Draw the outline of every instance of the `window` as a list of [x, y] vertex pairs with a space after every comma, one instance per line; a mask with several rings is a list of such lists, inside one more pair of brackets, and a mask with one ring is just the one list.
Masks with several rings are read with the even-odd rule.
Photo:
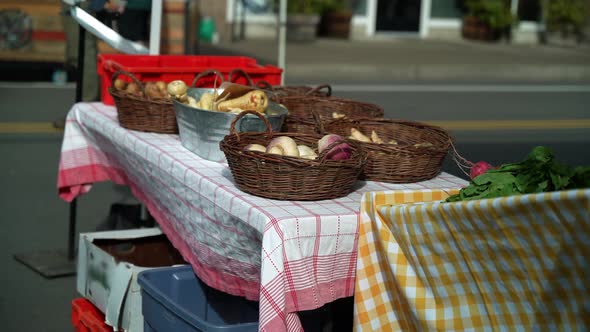
[[462, 13], [460, 9], [460, 5], [461, 1], [459, 0], [432, 0], [431, 5], [431, 18], [458, 18], [462, 17]]

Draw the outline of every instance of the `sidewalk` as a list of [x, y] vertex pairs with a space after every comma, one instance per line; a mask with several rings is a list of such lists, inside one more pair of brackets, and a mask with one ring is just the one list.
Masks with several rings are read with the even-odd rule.
[[[399, 38], [390, 40], [351, 40], [319, 39], [312, 43], [287, 43], [285, 74], [286, 82], [293, 83], [307, 80], [336, 82], [344, 80], [350, 81], [351, 77], [360, 82], [379, 81], [388, 82], [415, 81], [513, 82], [590, 82], [590, 47], [584, 46], [568, 48], [552, 46], [530, 45], [518, 45], [502, 43], [486, 43], [466, 41], [449, 41], [426, 39]], [[249, 39], [236, 42], [215, 45], [205, 44], [200, 45], [200, 54], [236, 54], [254, 57], [261, 63], [276, 65], [278, 49], [276, 39]]]

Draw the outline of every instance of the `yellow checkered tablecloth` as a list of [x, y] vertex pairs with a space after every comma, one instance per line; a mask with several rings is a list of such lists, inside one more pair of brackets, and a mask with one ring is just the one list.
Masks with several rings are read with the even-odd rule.
[[[440, 330], [505, 331], [580, 331], [590, 329], [590, 200], [590, 189], [586, 189], [453, 203], [438, 202], [457, 190], [436, 190], [366, 193], [362, 199], [355, 294], [355, 331], [429, 331]], [[414, 202], [430, 202], [422, 204], [405, 204]]]

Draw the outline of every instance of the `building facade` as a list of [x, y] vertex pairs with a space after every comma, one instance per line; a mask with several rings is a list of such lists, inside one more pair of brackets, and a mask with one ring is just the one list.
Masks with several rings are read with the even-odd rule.
[[[460, 0], [351, 0], [354, 13], [351, 30], [351, 39], [374, 39], [404, 36], [422, 38], [443, 38], [456, 39], [461, 38], [461, 30], [462, 14]], [[201, 1], [201, 14], [213, 17], [216, 23], [220, 38], [230, 38], [238, 33], [246, 37], [272, 37], [276, 32], [277, 17], [273, 12], [272, 4], [273, 0], [234, 0], [216, 1]], [[513, 42], [536, 43], [539, 27], [540, 7], [539, 0], [511, 0], [511, 7], [513, 12], [520, 20], [514, 30], [513, 37]]]

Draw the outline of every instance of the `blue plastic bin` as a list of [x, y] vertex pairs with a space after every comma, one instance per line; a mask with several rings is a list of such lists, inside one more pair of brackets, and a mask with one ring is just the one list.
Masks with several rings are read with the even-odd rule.
[[209, 287], [197, 278], [190, 265], [175, 267], [154, 269], [142, 271], [138, 277], [142, 295], [142, 311], [144, 318], [144, 332], [192, 332], [196, 331], [209, 332], [219, 331], [230, 332], [257, 332], [259, 311], [257, 302], [250, 301], [218, 291]]

